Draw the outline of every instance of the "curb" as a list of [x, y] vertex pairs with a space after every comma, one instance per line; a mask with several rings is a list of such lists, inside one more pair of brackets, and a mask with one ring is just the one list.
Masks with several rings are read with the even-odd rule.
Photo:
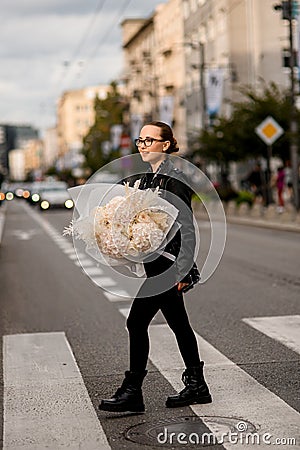
[[5, 223], [6, 211], [7, 207], [7, 203], [5, 203], [2, 207], [1, 205], [0, 214], [0, 244], [1, 246], [2, 239]]
[[239, 218], [230, 216], [226, 216], [226, 219], [228, 223], [238, 224], [252, 226], [260, 227], [269, 229], [286, 231], [299, 232], [300, 232], [300, 225], [298, 225], [290, 223], [280, 223], [271, 221], [257, 220], [254, 219], [252, 220], [248, 218]]
[[[300, 224], [294, 223], [277, 222], [264, 220], [260, 219], [253, 219], [245, 217], [238, 217], [231, 215], [225, 213], [227, 223], [257, 227], [269, 229], [285, 231], [300, 232]], [[195, 212], [197, 213], [194, 213], [197, 220], [202, 220], [207, 221], [209, 220], [207, 215]]]

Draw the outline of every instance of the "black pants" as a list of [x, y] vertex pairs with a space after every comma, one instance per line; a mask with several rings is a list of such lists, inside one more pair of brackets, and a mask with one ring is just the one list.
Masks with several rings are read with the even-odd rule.
[[149, 345], [148, 326], [155, 315], [160, 309], [168, 324], [174, 333], [177, 341], [180, 352], [187, 368], [199, 366], [200, 362], [196, 338], [189, 321], [185, 307], [182, 293], [178, 291], [176, 285], [166, 292], [150, 297], [134, 299], [127, 322], [127, 328], [129, 333], [130, 345], [130, 371], [145, 371], [149, 352]]

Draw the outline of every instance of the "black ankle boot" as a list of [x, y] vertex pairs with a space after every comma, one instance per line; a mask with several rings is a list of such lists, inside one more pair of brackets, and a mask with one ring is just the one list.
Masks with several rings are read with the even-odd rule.
[[141, 389], [144, 378], [148, 371], [141, 372], [137, 372], [125, 371], [125, 378], [120, 388], [118, 388], [114, 395], [109, 399], [102, 400], [98, 408], [105, 411], [116, 412], [144, 412], [145, 408], [143, 400], [142, 389]]
[[212, 399], [210, 394], [209, 389], [204, 379], [203, 371], [203, 367], [204, 363], [202, 361], [200, 367], [187, 368], [184, 372], [182, 376], [182, 380], [186, 387], [179, 393], [175, 395], [168, 397], [166, 403], [166, 407], [172, 408], [173, 407], [181, 407], [190, 405], [195, 404], [200, 404], [211, 403]]

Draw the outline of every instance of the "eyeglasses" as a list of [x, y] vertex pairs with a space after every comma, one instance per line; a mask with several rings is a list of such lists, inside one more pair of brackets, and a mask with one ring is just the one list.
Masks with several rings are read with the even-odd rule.
[[155, 141], [160, 142], [164, 142], [164, 140], [157, 139], [153, 138], [148, 138], [142, 139], [138, 138], [134, 140], [137, 147], [141, 146], [143, 143], [146, 147], [150, 147], [153, 143]]

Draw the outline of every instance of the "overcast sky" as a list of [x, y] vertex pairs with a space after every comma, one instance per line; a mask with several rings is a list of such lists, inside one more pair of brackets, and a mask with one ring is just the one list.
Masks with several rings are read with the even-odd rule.
[[120, 23], [127, 17], [147, 17], [151, 15], [157, 4], [166, 2], [162, 0], [1, 0], [0, 15], [0, 123], [26, 123], [42, 129], [55, 125], [56, 101], [60, 94], [65, 90], [100, 84], [107, 84], [121, 74], [122, 66], [121, 31]]

